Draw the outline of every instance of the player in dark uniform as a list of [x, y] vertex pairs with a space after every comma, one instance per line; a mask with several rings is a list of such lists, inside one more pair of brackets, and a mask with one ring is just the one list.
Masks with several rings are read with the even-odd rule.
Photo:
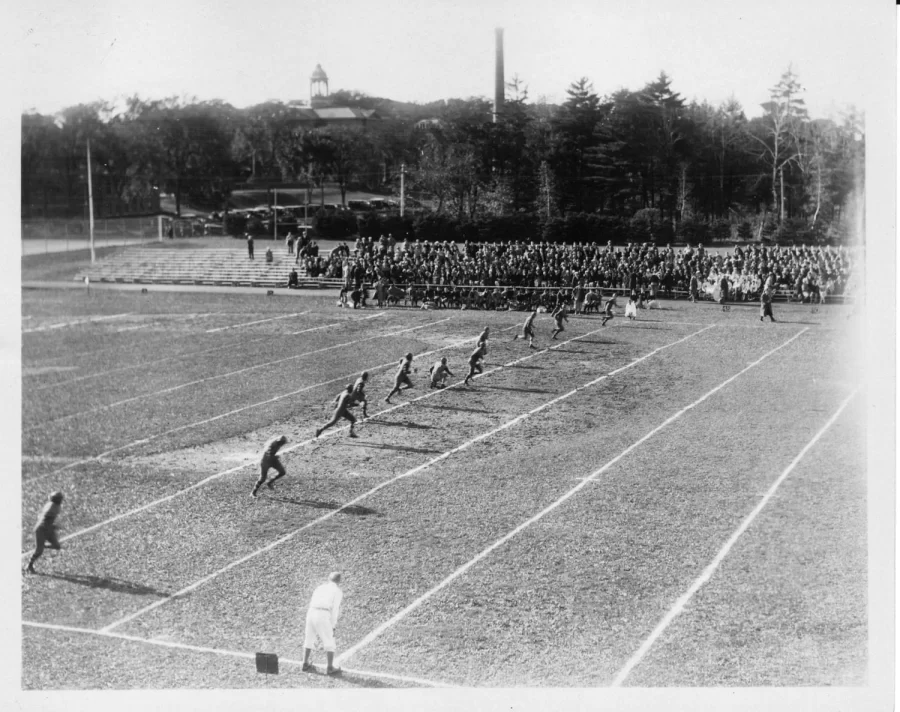
[[[256, 497], [258, 493], [259, 488], [265, 483], [270, 490], [274, 490], [274, 483], [279, 479], [285, 476], [286, 472], [284, 465], [280, 460], [277, 454], [280, 449], [288, 442], [287, 436], [282, 435], [268, 441], [264, 447], [260, 462], [260, 477], [256, 482], [251, 492], [251, 497]], [[271, 480], [267, 481], [268, 472], [270, 468], [276, 470], [278, 474]]]
[[[529, 345], [532, 349], [536, 348], [533, 343], [534, 337], [535, 335], [533, 325], [535, 319], [538, 312], [538, 308], [535, 308], [526, 320], [523, 326], [523, 333], [522, 338], [529, 338]], [[520, 336], [518, 333], [514, 335], [513, 339], [514, 341], [519, 340]]]
[[431, 376], [430, 381], [430, 388], [436, 388], [440, 389], [445, 387], [445, 383], [447, 376], [454, 376], [447, 365], [448, 361], [447, 357], [442, 357], [441, 359], [430, 367], [429, 372]]
[[342, 418], [350, 421], [350, 429], [349, 436], [354, 438], [357, 437], [353, 427], [357, 420], [349, 410], [355, 403], [352, 384], [348, 384], [345, 390], [338, 394], [334, 400], [335, 408], [333, 416], [331, 420], [320, 428], [316, 430], [315, 437], [317, 438], [327, 429], [333, 426]]
[[761, 299], [760, 297], [761, 304], [760, 321], [762, 322], [767, 315], [773, 323], [776, 321], [773, 316], [772, 303], [772, 291], [767, 288], [763, 288], [761, 294]]
[[490, 327], [486, 326], [479, 336], [478, 339], [478, 343], [484, 344], [484, 355], [486, 356], [488, 352], [487, 346], [490, 333]]
[[409, 374], [412, 367], [413, 354], [408, 352], [400, 362], [398, 367], [393, 388], [389, 394], [384, 400], [387, 403], [391, 403], [390, 398], [395, 394], [401, 392], [401, 386], [405, 384], [407, 389], [414, 387], [410, 379]]
[[365, 370], [354, 383], [352, 393], [353, 395], [354, 405], [362, 404], [362, 416], [364, 419], [368, 417], [367, 412], [367, 408], [368, 402], [365, 393], [365, 387], [369, 378], [369, 373]]
[[614, 294], [605, 304], [601, 326], [603, 326], [610, 320], [615, 316], [612, 310], [616, 305], [616, 295]]
[[58, 540], [58, 534], [56, 520], [59, 514], [64, 497], [61, 492], [55, 492], [50, 495], [49, 500], [41, 510], [34, 530], [36, 547], [25, 572], [35, 573], [33, 566], [35, 562], [42, 554], [45, 547], [45, 543], [49, 543], [50, 548], [58, 550], [62, 548]]
[[464, 380], [464, 384], [468, 386], [469, 379], [478, 373], [479, 374], [483, 372], [483, 367], [481, 363], [482, 359], [483, 359], [486, 346], [484, 342], [479, 342], [476, 348], [469, 357], [469, 372]]
[[556, 325], [551, 335], [551, 339], [556, 340], [558, 334], [564, 331], [563, 321], [568, 321], [567, 311], [565, 305], [562, 305], [553, 315]]

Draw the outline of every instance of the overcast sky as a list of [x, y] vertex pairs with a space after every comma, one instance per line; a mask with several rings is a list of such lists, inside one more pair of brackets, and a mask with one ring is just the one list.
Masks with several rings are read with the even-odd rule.
[[224, 100], [240, 108], [267, 100], [309, 100], [309, 75], [319, 62], [328, 74], [331, 89], [353, 89], [398, 100], [425, 102], [447, 97], [493, 96], [494, 27], [504, 27], [506, 78], [516, 73], [529, 88], [529, 98], [563, 102], [567, 86], [584, 75], [601, 95], [623, 88], [637, 89], [664, 70], [673, 78], [673, 89], [687, 98], [719, 104], [733, 94], [751, 117], [790, 63], [806, 89], [805, 98], [813, 116], [827, 116], [852, 103], [861, 109], [878, 100], [874, 79], [880, 66], [893, 62], [896, 51], [884, 19], [894, 20], [893, 4], [882, 0], [750, 0], [596, 1], [470, 0], [368, 0], [236, 2], [232, 0], [160, 0], [137, 2], [102, 0], [44, 0], [16, 5], [22, 50], [15, 55], [20, 86], [19, 110], [52, 113], [74, 104], [133, 95], [149, 98], [177, 95]]

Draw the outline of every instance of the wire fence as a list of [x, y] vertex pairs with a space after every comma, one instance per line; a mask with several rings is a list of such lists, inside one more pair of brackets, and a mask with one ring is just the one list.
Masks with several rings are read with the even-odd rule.
[[[197, 237], [221, 234], [221, 230], [211, 230], [209, 224], [194, 218], [175, 218], [155, 216], [115, 218], [99, 218], [94, 221], [94, 248], [145, 244], [149, 242], [170, 238]], [[90, 248], [90, 221], [83, 219], [66, 219], [41, 218], [21, 220], [22, 255], [27, 255], [82, 250]]]

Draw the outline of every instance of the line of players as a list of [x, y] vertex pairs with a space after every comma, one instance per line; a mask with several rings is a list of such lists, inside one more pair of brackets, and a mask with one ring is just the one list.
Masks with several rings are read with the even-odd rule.
[[[350, 384], [333, 399], [334, 410], [332, 418], [314, 432], [317, 439], [326, 430], [336, 425], [343, 419], [350, 423], [349, 437], [357, 437], [354, 427], [357, 421], [350, 409], [362, 404], [362, 419], [368, 418], [368, 402], [365, 391], [370, 375], [366, 370], [353, 384]], [[56, 521], [63, 501], [63, 493], [54, 491], [40, 513], [35, 529], [35, 550], [25, 570], [26, 573], [35, 573], [34, 564], [41, 556], [47, 543], [55, 550], [61, 549]], [[260, 463], [260, 474], [251, 491], [251, 496], [256, 498], [262, 485], [273, 491], [277, 481], [286, 475], [286, 469], [278, 456], [279, 451], [289, 442], [287, 436], [281, 435], [270, 440], [265, 444]], [[394, 395], [414, 387], [409, 374], [419, 372], [413, 365], [413, 355], [410, 351], [402, 358], [396, 372], [392, 389], [384, 400], [389, 405]], [[490, 329], [486, 326], [468, 360], [469, 370], [463, 382], [465, 386], [477, 375], [483, 373], [483, 361], [486, 355]], [[455, 376], [448, 366], [448, 359], [443, 357], [429, 368], [430, 388], [439, 389], [446, 387], [446, 378]], [[535, 308], [523, 323], [521, 336], [517, 331], [512, 341], [528, 338], [530, 348], [534, 348], [534, 321], [540, 309]], [[568, 313], [564, 304], [551, 314], [556, 325], [551, 334], [551, 339], [557, 339], [558, 334], [564, 331], [564, 323], [568, 321]], [[614, 316], [612, 310], [616, 303], [614, 295], [606, 304], [603, 314], [602, 326]], [[268, 479], [268, 472], [273, 469], [278, 473], [272, 478]]]
[[[315, 439], [319, 438], [326, 430], [345, 420], [349, 422], [349, 437], [354, 438], [358, 437], [355, 430], [357, 419], [351, 411], [358, 405], [362, 405], [362, 419], [367, 418], [368, 401], [365, 390], [369, 379], [369, 372], [365, 370], [353, 384], [348, 384], [332, 401], [334, 408], [331, 419], [315, 430]], [[260, 475], [251, 492], [251, 497], [257, 497], [260, 489], [263, 485], [274, 491], [274, 483], [287, 473], [276, 453], [288, 442], [287, 436], [282, 435], [266, 443], [260, 463]], [[414, 355], [410, 352], [401, 359], [396, 372], [392, 389], [384, 399], [385, 403], [391, 404], [391, 398], [404, 390], [414, 388], [410, 373], [418, 373], [418, 368], [413, 366]], [[485, 327], [468, 359], [469, 370], [463, 382], [467, 386], [471, 379], [483, 372], [483, 361], [487, 353], [490, 327]], [[442, 390], [446, 385], [446, 378], [455, 376], [448, 366], [448, 357], [442, 357], [429, 368], [429, 388]], [[516, 333], [512, 341], [528, 338], [530, 348], [535, 349], [534, 340], [535, 336], [534, 321], [540, 309], [535, 308], [528, 316], [522, 327], [522, 334]], [[568, 321], [568, 312], [564, 304], [551, 314], [555, 324], [550, 338], [554, 340], [565, 330], [564, 323]], [[605, 325], [614, 315], [612, 310], [617, 305], [614, 295], [606, 304], [601, 325]], [[272, 468], [278, 473], [273, 479], [268, 479], [268, 472]]]

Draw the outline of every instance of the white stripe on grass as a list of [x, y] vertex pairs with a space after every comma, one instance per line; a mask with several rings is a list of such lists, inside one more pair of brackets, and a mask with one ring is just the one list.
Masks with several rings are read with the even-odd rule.
[[114, 315], [95, 317], [91, 317], [60, 323], [37, 327], [30, 329], [24, 329], [23, 333], [27, 334], [52, 330], [101, 321], [123, 318], [131, 315], [131, 313], [123, 313]]
[[[101, 377], [107, 377], [111, 374], [118, 373], [174, 360], [179, 360], [203, 354], [235, 348], [235, 344], [230, 343], [191, 352], [184, 352], [179, 354], [131, 364], [117, 368], [80, 376], [70, 379], [46, 384], [42, 386], [29, 387], [29, 391], [39, 391], [51, 388], [55, 389], [69, 384]], [[301, 334], [341, 325], [347, 322], [336, 322], [298, 331], [272, 335], [267, 335], [250, 339], [242, 339], [240, 345], [244, 347], [250, 344], [271, 339], [277, 337]], [[357, 321], [363, 321], [383, 316], [385, 311], [365, 317], [347, 319], [348, 322]], [[143, 328], [152, 324], [151, 324], [128, 328]]]
[[[808, 329], [803, 329], [781, 345], [773, 349], [690, 404], [677, 412], [639, 439], [548, 506], [487, 547], [440, 582], [375, 629], [339, 656], [340, 661], [346, 660], [364, 648], [405, 617], [489, 555], [524, 530], [556, 509], [631, 452], [687, 412], [703, 402], [752, 368], [792, 342]], [[618, 369], [610, 374], [620, 372], [625, 369]]]
[[[378, 334], [353, 341], [326, 347], [228, 372], [214, 375], [157, 391], [128, 398], [109, 404], [43, 421], [32, 426], [26, 430], [32, 430], [75, 418], [91, 414], [141, 400], [171, 393], [191, 386], [198, 385], [219, 379], [235, 376], [255, 370], [318, 354], [340, 348], [344, 348], [380, 338], [387, 338], [436, 325], [452, 318], [448, 317], [437, 321], [418, 326], [384, 334]], [[84, 461], [89, 462], [95, 458], [89, 458]]]
[[[154, 639], [148, 639], [130, 635], [62, 625], [22, 621], [22, 625], [27, 627], [95, 636], [146, 645], [163, 647], [201, 653], [255, 660], [256, 653], [229, 650]], [[458, 687], [456, 685], [419, 678], [372, 671], [344, 668], [344, 673], [365, 677], [380, 678], [416, 684], [429, 687], [442, 688]], [[279, 656], [279, 663], [301, 667], [303, 661]]]
[[859, 390], [858, 387], [842, 402], [838, 409], [792, 461], [775, 481], [759, 503], [747, 516], [700, 575], [673, 605], [634, 654], [619, 671], [612, 682], [612, 687], [620, 687], [631, 672], [642, 660], [672, 621], [681, 614], [689, 601], [702, 586], [707, 583], [733, 546], [774, 495], [778, 488], [802, 459], [836, 421]]
[[[252, 467], [257, 467], [258, 461], [254, 460], [214, 474], [188, 487], [167, 496], [130, 510], [60, 538], [60, 542], [64, 542], [104, 527], [110, 524], [135, 515], [188, 493], [224, 476]], [[281, 452], [285, 454], [316, 441], [315, 438], [310, 438], [283, 449]], [[467, 339], [431, 352], [426, 352], [418, 356], [425, 356], [473, 341], [472, 338]], [[28, 484], [36, 482], [59, 472], [67, 468], [62, 468], [51, 473], [24, 480]], [[408, 402], [398, 404], [377, 413], [373, 417], [385, 414], [406, 406]], [[72, 464], [77, 466], [100, 458], [96, 457], [89, 460], [79, 460]], [[427, 393], [420, 398], [433, 397], [439, 395], [440, 391]], [[329, 382], [345, 380], [359, 372], [355, 372]], [[151, 441], [149, 438], [129, 444], [132, 446]], [[393, 366], [397, 362], [393, 362], [369, 369]], [[23, 557], [30, 555], [30, 549], [21, 553]], [[347, 429], [345, 426], [332, 432]]]
[[206, 333], [214, 333], [232, 329], [242, 328], [242, 327], [264, 323], [272, 321], [291, 318], [303, 315], [310, 312], [306, 311], [305, 312], [295, 313], [268, 318], [264, 319], [224, 326], [206, 330]]
[[[397, 481], [413, 476], [463, 450], [509, 428], [581, 391], [633, 366], [662, 351], [685, 341], [713, 327], [712, 325], [658, 348], [609, 374], [605, 374], [583, 385], [578, 387], [469, 440], [435, 457], [420, 465], [379, 484], [341, 506], [315, 519], [270, 543], [211, 573], [176, 593], [170, 598], [155, 602], [104, 627], [102, 631], [109, 631], [141, 616], [163, 605], [169, 601], [183, 596], [236, 567], [263, 554], [288, 541], [304, 531], [330, 519], [349, 507], [353, 506]], [[510, 365], [532, 358], [536, 355], [530, 354], [526, 357], [514, 361]], [[571, 340], [583, 338], [586, 334]]]

